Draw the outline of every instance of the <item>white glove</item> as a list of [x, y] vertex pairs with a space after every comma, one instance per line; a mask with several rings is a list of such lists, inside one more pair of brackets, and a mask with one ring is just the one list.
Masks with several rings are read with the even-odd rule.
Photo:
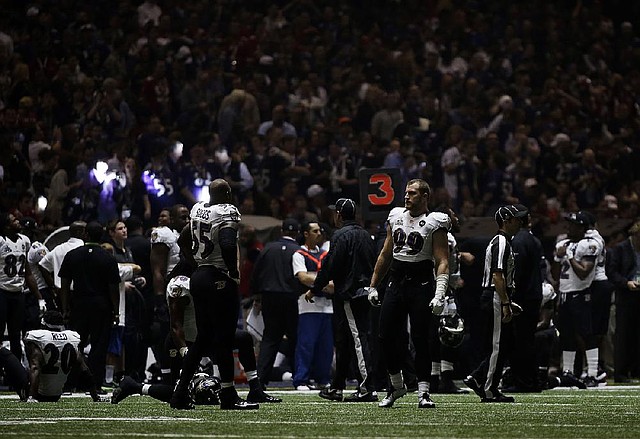
[[430, 301], [429, 305], [431, 309], [433, 314], [438, 316], [441, 315], [444, 309], [445, 302], [444, 297], [436, 296]]
[[373, 287], [365, 287], [364, 289], [368, 294], [368, 299], [372, 306], [377, 307], [381, 306], [377, 289]]
[[574, 255], [573, 249], [568, 246], [566, 249], [566, 251], [565, 256], [567, 260], [573, 259]]
[[46, 303], [44, 299], [40, 299], [38, 301], [40, 317], [41, 316], [47, 311]]

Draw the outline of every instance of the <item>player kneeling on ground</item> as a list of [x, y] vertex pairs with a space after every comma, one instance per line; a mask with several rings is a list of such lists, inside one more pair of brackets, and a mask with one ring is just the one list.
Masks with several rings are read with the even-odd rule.
[[69, 373], [74, 370], [79, 381], [80, 387], [88, 388], [92, 399], [96, 402], [104, 402], [97, 393], [93, 381], [93, 377], [79, 348], [80, 342], [80, 335], [74, 331], [64, 329], [62, 313], [52, 310], [44, 313], [41, 322], [42, 329], [27, 331], [24, 340], [25, 348], [29, 364], [29, 371], [25, 370], [21, 363], [11, 352], [4, 348], [0, 349], [0, 364], [5, 370], [8, 378], [20, 396], [21, 400], [29, 402], [57, 402], [60, 398]]

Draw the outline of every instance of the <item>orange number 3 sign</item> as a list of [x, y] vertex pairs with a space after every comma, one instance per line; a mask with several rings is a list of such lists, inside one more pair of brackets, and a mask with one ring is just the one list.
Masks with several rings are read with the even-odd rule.
[[383, 206], [392, 204], [395, 198], [395, 191], [393, 187], [391, 176], [385, 173], [379, 173], [373, 174], [369, 177], [369, 184], [377, 186], [375, 194], [368, 194], [368, 199], [372, 206]]

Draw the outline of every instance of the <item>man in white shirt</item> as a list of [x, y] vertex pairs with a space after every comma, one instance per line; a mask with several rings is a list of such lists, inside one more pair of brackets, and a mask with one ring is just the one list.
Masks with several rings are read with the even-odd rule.
[[69, 226], [70, 238], [65, 242], [57, 246], [44, 256], [39, 263], [39, 269], [47, 285], [57, 294], [61, 287], [61, 280], [58, 273], [65, 256], [68, 252], [85, 244], [84, 243], [86, 224], [84, 221], [76, 221]]

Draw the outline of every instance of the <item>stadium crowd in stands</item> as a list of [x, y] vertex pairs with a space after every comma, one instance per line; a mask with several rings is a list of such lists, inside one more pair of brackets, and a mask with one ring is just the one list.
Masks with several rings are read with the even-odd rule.
[[640, 37], [636, 25], [640, 6], [631, 3], [623, 10], [617, 2], [520, 2], [509, 5], [499, 1], [290, 1], [70, 0], [37, 0], [4, 4], [0, 22], [0, 208], [29, 225], [34, 218], [41, 239], [58, 227], [78, 221], [107, 223], [132, 217], [142, 220], [144, 234], [157, 225], [163, 209], [206, 199], [209, 183], [218, 177], [229, 181], [240, 213], [330, 223], [329, 205], [343, 197], [359, 200], [358, 170], [379, 167], [399, 168], [404, 183], [422, 177], [433, 186], [432, 206], [448, 205], [463, 218], [493, 215], [499, 206], [521, 202], [530, 209], [533, 233], [542, 235], [565, 214], [586, 209], [602, 218], [616, 216], [631, 221], [640, 215]]

